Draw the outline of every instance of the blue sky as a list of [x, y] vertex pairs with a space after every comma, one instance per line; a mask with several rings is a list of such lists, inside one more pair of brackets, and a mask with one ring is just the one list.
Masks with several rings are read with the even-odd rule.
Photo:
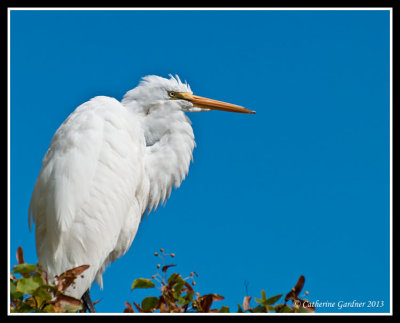
[[[390, 11], [291, 11], [271, 10], [242, 11], [12, 11], [10, 26], [10, 239], [11, 266], [16, 263], [14, 255], [18, 246], [23, 246], [26, 262], [37, 263], [34, 234], [28, 230], [28, 207], [35, 180], [39, 173], [42, 159], [57, 128], [77, 106], [99, 94], [121, 99], [124, 93], [137, 85], [143, 75], [154, 74], [167, 77], [170, 72], [187, 80], [195, 94], [241, 105], [258, 112], [255, 116], [217, 112], [190, 114], [197, 144], [188, 177], [163, 207], [144, 219], [129, 252], [109, 267], [104, 275], [104, 291], [94, 284], [91, 299], [103, 299], [96, 307], [99, 312], [123, 312], [125, 301], [139, 301], [152, 291], [129, 291], [134, 279], [154, 275], [158, 259], [152, 254], [162, 248], [177, 255], [173, 260], [182, 276], [197, 271], [196, 287], [200, 293], [218, 293], [226, 298], [215, 305], [229, 306], [233, 312], [246, 294], [244, 281], [248, 281], [248, 294], [258, 298], [263, 288], [269, 296], [288, 292], [300, 275], [305, 275], [309, 301], [318, 302], [366, 302], [364, 309], [318, 307], [317, 312], [389, 312], [390, 308], [390, 99]], [[369, 301], [383, 301], [383, 308], [366, 307]]]

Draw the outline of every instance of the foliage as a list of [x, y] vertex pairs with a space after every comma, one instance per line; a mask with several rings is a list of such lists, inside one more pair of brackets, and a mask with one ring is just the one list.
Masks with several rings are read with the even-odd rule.
[[64, 294], [65, 290], [74, 283], [75, 279], [85, 271], [90, 266], [86, 265], [80, 266], [69, 270], [56, 277], [54, 284], [49, 283], [46, 273], [39, 264], [35, 265], [25, 263], [23, 257], [23, 251], [21, 247], [18, 247], [17, 254], [18, 265], [14, 266], [13, 270], [10, 276], [10, 313], [74, 313], [82, 309], [82, 305], [81, 301], [70, 296]]
[[[156, 252], [155, 256], [160, 256], [163, 262], [163, 266], [157, 264], [157, 272], [151, 279], [139, 278], [134, 281], [131, 288], [132, 290], [140, 288], [157, 288], [162, 295], [145, 297], [140, 304], [133, 302], [134, 307], [128, 302], [124, 303], [126, 307], [123, 313], [135, 313], [134, 306], [138, 312], [145, 313], [184, 313], [188, 312], [203, 313], [229, 313], [231, 308], [224, 306], [217, 308], [212, 308], [214, 302], [225, 299], [222, 295], [212, 294], [201, 295], [193, 289], [196, 284], [194, 277], [199, 275], [192, 271], [189, 276], [184, 278], [178, 273], [174, 272], [167, 277], [168, 268], [177, 266], [173, 264], [165, 265], [165, 258], [168, 256], [174, 257], [176, 255], [164, 253], [164, 249], [160, 249], [161, 253]], [[284, 294], [275, 295], [267, 298], [264, 290], [261, 291], [261, 298], [254, 298], [257, 304], [254, 308], [250, 306], [251, 296], [245, 296], [242, 305], [238, 304], [237, 313], [268, 313], [272, 312], [279, 313], [311, 313], [316, 310], [306, 299], [302, 299], [298, 296], [303, 288], [305, 280], [304, 276], [301, 276], [296, 285], [285, 297], [283, 304], [275, 304]], [[288, 300], [292, 302], [292, 307], [287, 304]]]
[[[47, 273], [38, 265], [24, 263], [22, 247], [18, 247], [17, 256], [18, 265], [14, 266], [13, 270], [10, 276], [10, 313], [74, 313], [84, 311], [81, 300], [76, 299], [65, 294], [67, 288], [75, 283], [75, 279], [90, 267], [83, 265], [69, 270], [56, 277], [53, 282], [48, 282]], [[156, 252], [154, 256], [161, 257], [163, 265], [157, 264], [157, 273], [149, 279], [143, 278], [136, 279], [131, 286], [131, 290], [140, 289], [159, 289], [159, 295], [146, 297], [139, 303], [133, 302], [133, 306], [129, 302], [125, 303], [125, 313], [231, 313], [230, 308], [225, 306], [214, 307], [214, 302], [224, 300], [223, 296], [213, 293], [202, 295], [194, 290], [195, 283], [196, 272], [191, 272], [189, 276], [183, 278], [177, 271], [167, 275], [169, 269], [176, 266], [175, 264], [165, 264], [166, 257], [174, 258], [175, 254], [167, 254], [160, 248], [160, 253]], [[316, 310], [308, 300], [300, 298], [299, 295], [304, 286], [305, 280], [304, 276], [300, 276], [298, 282], [285, 297], [283, 303], [276, 304], [282, 298], [283, 294], [267, 297], [265, 291], [261, 290], [261, 298], [254, 298], [255, 306], [250, 305], [252, 296], [245, 296], [242, 305], [238, 304], [236, 313], [312, 313]], [[286, 304], [291, 301], [291, 305]]]

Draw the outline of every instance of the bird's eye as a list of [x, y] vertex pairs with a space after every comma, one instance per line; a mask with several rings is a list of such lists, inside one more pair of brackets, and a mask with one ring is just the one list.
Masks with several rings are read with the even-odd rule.
[[168, 93], [171, 98], [174, 97], [175, 97], [175, 92], [171, 91], [168, 92]]

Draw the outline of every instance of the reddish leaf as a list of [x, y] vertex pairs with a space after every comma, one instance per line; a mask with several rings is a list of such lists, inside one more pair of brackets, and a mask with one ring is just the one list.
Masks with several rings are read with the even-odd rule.
[[39, 270], [41, 271], [39, 271], [42, 278], [46, 285], [47, 283], [48, 285], [48, 276], [47, 272], [41, 269]]
[[102, 298], [98, 300], [94, 302], [93, 301], [93, 305], [95, 305], [101, 301], [102, 299]]
[[167, 313], [168, 312], [166, 308], [165, 307], [164, 303], [161, 302], [159, 306], [160, 312], [161, 313]]
[[57, 301], [59, 301], [73, 305], [74, 305], [78, 306], [82, 304], [81, 300], [77, 299], [67, 295], [61, 294], [59, 294], [57, 298]]
[[291, 299], [297, 299], [297, 298], [303, 287], [305, 282], [305, 277], [302, 275], [301, 275], [297, 282], [295, 287], [285, 296], [285, 302]]
[[[79, 275], [90, 267], [89, 265], [82, 265], [66, 271], [67, 272], [62, 273], [59, 277], [58, 289], [64, 291], [74, 282], [78, 275]], [[60, 287], [60, 281], [62, 285]]]
[[123, 313], [135, 313], [135, 312], [132, 306], [129, 302], [125, 302], [125, 304], [126, 308], [124, 309]]
[[301, 291], [304, 285], [305, 281], [305, 277], [302, 275], [301, 275], [295, 287], [294, 286], [295, 291], [294, 291], [296, 296], [298, 296], [298, 295]]
[[23, 251], [22, 247], [19, 246], [17, 249], [16, 257], [18, 262], [18, 264], [23, 264], [24, 262]]
[[191, 285], [187, 282], [185, 281], [184, 285], [187, 287], [187, 290], [192, 291], [193, 291], [193, 289]]
[[213, 296], [213, 301], [219, 301], [224, 299], [224, 297], [220, 295], [216, 294], [212, 294]]
[[56, 284], [57, 291], [62, 291], [63, 281], [56, 276], [57, 280], [57, 286]]
[[245, 311], [247, 311], [251, 309], [250, 305], [250, 301], [252, 297], [250, 296], [245, 296], [243, 302], [242, 306]]
[[209, 312], [209, 310], [212, 304], [213, 300], [213, 296], [212, 294], [208, 294], [203, 296], [200, 301], [201, 311], [204, 312]]
[[136, 307], [139, 312], [144, 313], [151, 313], [151, 311], [147, 311], [141, 308], [140, 305], [134, 302], [133, 303], [135, 307]]
[[200, 297], [198, 297], [198, 301], [200, 308], [199, 307], [199, 312], [210, 312], [210, 308], [214, 300], [215, 301], [223, 300], [224, 298], [224, 297], [217, 294], [208, 294]]
[[177, 265], [172, 264], [170, 265], [166, 265], [162, 267], [162, 272], [166, 273], [166, 272], [169, 267], [173, 267]]
[[82, 265], [68, 270], [60, 275], [60, 278], [75, 276], [76, 277], [86, 270], [91, 266], [88, 265]]

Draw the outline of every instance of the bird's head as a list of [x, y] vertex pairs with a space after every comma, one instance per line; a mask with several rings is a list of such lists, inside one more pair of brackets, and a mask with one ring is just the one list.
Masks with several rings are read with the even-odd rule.
[[174, 78], [171, 74], [169, 79], [154, 75], [150, 75], [144, 77], [138, 86], [125, 94], [122, 103], [127, 106], [132, 102], [137, 103], [137, 106], [141, 108], [145, 114], [149, 113], [153, 110], [164, 109], [181, 110], [185, 112], [197, 112], [214, 110], [218, 110], [241, 113], [250, 113], [254, 114], [255, 112], [237, 105], [210, 99], [194, 95], [190, 88], [189, 84], [181, 82], [180, 78], [176, 75]]

